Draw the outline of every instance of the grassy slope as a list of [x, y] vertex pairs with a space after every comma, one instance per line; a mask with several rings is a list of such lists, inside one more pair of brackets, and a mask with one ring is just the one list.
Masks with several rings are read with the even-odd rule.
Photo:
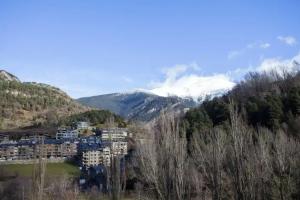
[[[52, 176], [57, 176], [66, 175], [72, 177], [79, 176], [80, 172], [78, 166], [73, 165], [68, 163], [49, 163], [48, 165], [47, 163], [46, 173], [47, 175]], [[29, 177], [32, 175], [33, 165], [31, 164], [25, 164], [27, 165], [19, 164], [12, 164], [10, 165], [3, 165], [4, 170], [14, 174], [17, 173], [21, 176]]]

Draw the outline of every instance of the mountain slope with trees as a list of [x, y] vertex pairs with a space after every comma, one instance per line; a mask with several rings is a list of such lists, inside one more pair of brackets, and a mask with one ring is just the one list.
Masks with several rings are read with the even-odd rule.
[[200, 106], [187, 112], [185, 119], [186, 124], [190, 132], [196, 131], [205, 131], [205, 130], [216, 126], [223, 125], [229, 122], [229, 113], [228, 106], [231, 100], [236, 104], [240, 115], [247, 124], [256, 127], [260, 126], [269, 128], [274, 131], [281, 129], [287, 130], [290, 134], [299, 135], [300, 121], [300, 73], [278, 73], [274, 72], [268, 73], [256, 73], [249, 73], [242, 82], [241, 82], [231, 91], [227, 94], [213, 99], [204, 101]]
[[1, 70], [0, 75], [0, 129], [11, 129], [29, 126], [37, 126], [57, 123], [59, 118], [61, 117], [83, 112], [90, 109], [81, 105], [75, 101], [64, 92], [59, 89], [46, 84], [35, 83], [31, 82], [22, 82], [15, 76], [5, 71]]
[[178, 97], [163, 97], [148, 93], [142, 92], [133, 92], [131, 93], [118, 93], [88, 97], [78, 99], [77, 101], [82, 104], [88, 106], [101, 109], [106, 109], [119, 115], [127, 119], [133, 120], [144, 121], [149, 121], [153, 119], [159, 115], [161, 111], [172, 110], [183, 110], [186, 108], [191, 108], [196, 106], [196, 103], [191, 99], [185, 99]]
[[126, 123], [121, 117], [109, 111], [105, 110], [91, 110], [89, 111], [77, 114], [72, 115], [64, 118], [60, 121], [60, 124], [68, 126], [72, 126], [75, 123], [79, 121], [86, 121], [90, 123], [91, 125], [96, 126], [100, 126], [109, 123], [113, 123], [113, 124], [118, 126], [119, 127], [126, 127], [127, 124]]

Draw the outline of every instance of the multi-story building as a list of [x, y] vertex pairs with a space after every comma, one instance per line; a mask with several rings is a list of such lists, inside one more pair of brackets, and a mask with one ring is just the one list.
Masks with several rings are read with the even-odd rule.
[[9, 142], [9, 137], [6, 135], [0, 135], [0, 145], [1, 143], [5, 143]]
[[127, 142], [125, 141], [115, 141], [111, 143], [111, 150], [113, 155], [126, 155], [127, 153]]
[[5, 144], [0, 144], [0, 160], [28, 160], [36, 158], [40, 156], [41, 156], [45, 158], [71, 158], [77, 155], [77, 144], [73, 142], [63, 140], [59, 140], [47, 139], [42, 142], [40, 140], [39, 142], [33, 141], [21, 141], [17, 143]]
[[[62, 158], [64, 159], [78, 156], [82, 159], [81, 161], [82, 165], [87, 167], [103, 165], [106, 166], [110, 166], [111, 159], [116, 156], [123, 156], [127, 154], [127, 129], [121, 128], [117, 128], [103, 129], [101, 132], [101, 137], [95, 136], [82, 137], [78, 138], [78, 131], [64, 128], [61, 128], [57, 130], [56, 139], [49, 139], [45, 136], [22, 137], [21, 140], [17, 141], [8, 140], [7, 138], [2, 140], [0, 144], [0, 161], [11, 160], [29, 160], [37, 158], [41, 156], [47, 159]], [[86, 123], [83, 123], [81, 127], [85, 127]]]
[[0, 147], [0, 160], [17, 160], [18, 158], [18, 147], [13, 144], [1, 144]]
[[44, 144], [40, 143], [36, 145], [36, 152], [42, 152], [43, 157], [48, 158], [70, 158], [76, 155], [77, 155], [77, 145], [76, 143], [65, 140], [60, 140], [48, 139], [44, 141]]
[[128, 133], [127, 134], [127, 129], [123, 128], [111, 128], [107, 129], [102, 129], [101, 132], [101, 137], [103, 141], [116, 141], [123, 140], [127, 137]]
[[110, 164], [110, 156], [111, 158], [110, 148], [108, 147], [101, 147], [101, 145], [97, 144], [85, 144], [80, 146], [81, 150], [80, 149], [81, 155], [82, 165], [86, 167], [91, 167], [101, 165], [109, 166]]
[[62, 139], [74, 139], [78, 138], [78, 131], [76, 130], [64, 128], [60, 128], [57, 130], [56, 137], [57, 140]]
[[34, 148], [33, 144], [20, 144], [17, 146], [18, 150], [18, 160], [25, 160], [34, 159], [35, 153], [35, 146]]

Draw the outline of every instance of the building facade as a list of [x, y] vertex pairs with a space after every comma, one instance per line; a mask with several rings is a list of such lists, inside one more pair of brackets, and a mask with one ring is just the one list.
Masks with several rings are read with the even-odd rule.
[[111, 152], [109, 147], [101, 147], [97, 145], [88, 145], [84, 147], [81, 147], [85, 149], [81, 149], [81, 160], [82, 166], [87, 167], [92, 167], [100, 165], [110, 166], [110, 162]]
[[127, 129], [123, 128], [110, 128], [108, 129], [102, 129], [101, 132], [101, 137], [103, 141], [113, 141], [126, 140], [124, 139], [128, 136]]
[[34, 141], [21, 141], [17, 143], [5, 144], [0, 144], [0, 160], [4, 161], [7, 160], [27, 160], [34, 159], [40, 156], [44, 158], [71, 158], [77, 155], [77, 143], [61, 140], [46, 139], [43, 143]]
[[74, 139], [78, 138], [78, 131], [76, 130], [69, 129], [65, 128], [61, 128], [57, 130], [56, 137], [57, 140], [62, 139]]

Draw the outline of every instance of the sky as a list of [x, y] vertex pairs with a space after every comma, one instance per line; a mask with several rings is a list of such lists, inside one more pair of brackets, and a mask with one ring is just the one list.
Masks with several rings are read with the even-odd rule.
[[300, 0], [259, 0], [239, 1], [229, 0], [219, 1], [215, 0], [199, 1], [186, 0], [182, 1], [172, 0], [47, 0], [40, 1], [0, 0], [0, 68], [16, 75], [23, 81], [32, 81], [50, 84], [62, 89], [74, 98], [117, 92], [123, 92], [132, 91], [137, 89], [150, 91], [161, 96], [174, 95], [195, 97], [205, 93], [230, 89], [249, 71], [257, 71], [270, 70], [280, 66], [294, 71], [294, 61], [300, 62], [300, 28], [299, 24], [300, 14]]

